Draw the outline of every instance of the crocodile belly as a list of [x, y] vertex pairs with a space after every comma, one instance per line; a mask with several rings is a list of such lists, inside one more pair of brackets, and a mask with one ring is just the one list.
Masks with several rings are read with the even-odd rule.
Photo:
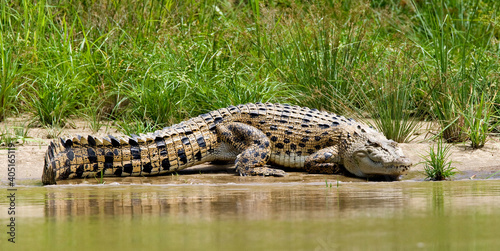
[[294, 152], [273, 152], [272, 154], [271, 152], [270, 163], [271, 165], [275, 165], [284, 167], [295, 168], [302, 168], [304, 167], [304, 163], [307, 156], [305, 156], [301, 154], [300, 155]]

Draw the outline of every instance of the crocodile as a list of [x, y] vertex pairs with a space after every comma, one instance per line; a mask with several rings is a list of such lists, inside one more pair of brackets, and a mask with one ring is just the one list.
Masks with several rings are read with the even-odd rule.
[[203, 163], [233, 162], [239, 175], [286, 176], [284, 169], [301, 169], [310, 173], [343, 174], [365, 177], [390, 177], [395, 179], [408, 172], [412, 164], [396, 143], [371, 127], [340, 115], [319, 110], [285, 104], [261, 103], [248, 103], [212, 111], [152, 133], [117, 137], [110, 135], [108, 137], [80, 136], [60, 138], [51, 142], [46, 152], [42, 180], [43, 184], [56, 184], [56, 180], [101, 176], [149, 176], [170, 173]]

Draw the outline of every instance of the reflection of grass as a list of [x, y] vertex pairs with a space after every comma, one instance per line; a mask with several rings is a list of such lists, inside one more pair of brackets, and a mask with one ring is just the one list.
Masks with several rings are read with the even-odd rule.
[[331, 188], [334, 186], [330, 183], [327, 183], [329, 182], [325, 179], [326, 188]]
[[[327, 183], [329, 182], [325, 179], [326, 188], [332, 188], [333, 186], [333, 184], [331, 183]], [[338, 181], [337, 179], [336, 184], [337, 189], [339, 188], [340, 184], [339, 179]]]
[[487, 179], [488, 179], [498, 174], [499, 172], [500, 174], [500, 171], [498, 171], [494, 173], [486, 178]]
[[440, 139], [435, 146], [431, 146], [428, 153], [428, 156], [425, 156], [423, 162], [425, 165], [424, 169], [425, 173], [429, 179], [434, 180], [444, 180], [449, 178], [455, 174], [455, 168], [451, 166], [452, 162], [449, 160], [450, 154], [451, 145], [447, 145]]

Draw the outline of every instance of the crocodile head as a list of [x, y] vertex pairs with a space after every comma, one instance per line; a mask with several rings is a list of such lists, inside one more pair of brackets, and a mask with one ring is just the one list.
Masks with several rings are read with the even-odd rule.
[[356, 134], [351, 142], [347, 147], [343, 160], [346, 170], [355, 175], [361, 177], [382, 177], [384, 176], [396, 179], [400, 176], [408, 172], [412, 164], [409, 158], [404, 155], [401, 149], [396, 142], [388, 139], [382, 134], [371, 128], [363, 128], [362, 133]]

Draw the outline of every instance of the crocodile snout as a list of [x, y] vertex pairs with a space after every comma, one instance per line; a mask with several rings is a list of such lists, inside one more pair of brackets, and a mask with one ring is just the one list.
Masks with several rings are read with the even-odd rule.
[[398, 158], [396, 162], [400, 163], [400, 165], [409, 166], [413, 165], [412, 164], [412, 162], [408, 157], [404, 156], [400, 156], [402, 157]]

